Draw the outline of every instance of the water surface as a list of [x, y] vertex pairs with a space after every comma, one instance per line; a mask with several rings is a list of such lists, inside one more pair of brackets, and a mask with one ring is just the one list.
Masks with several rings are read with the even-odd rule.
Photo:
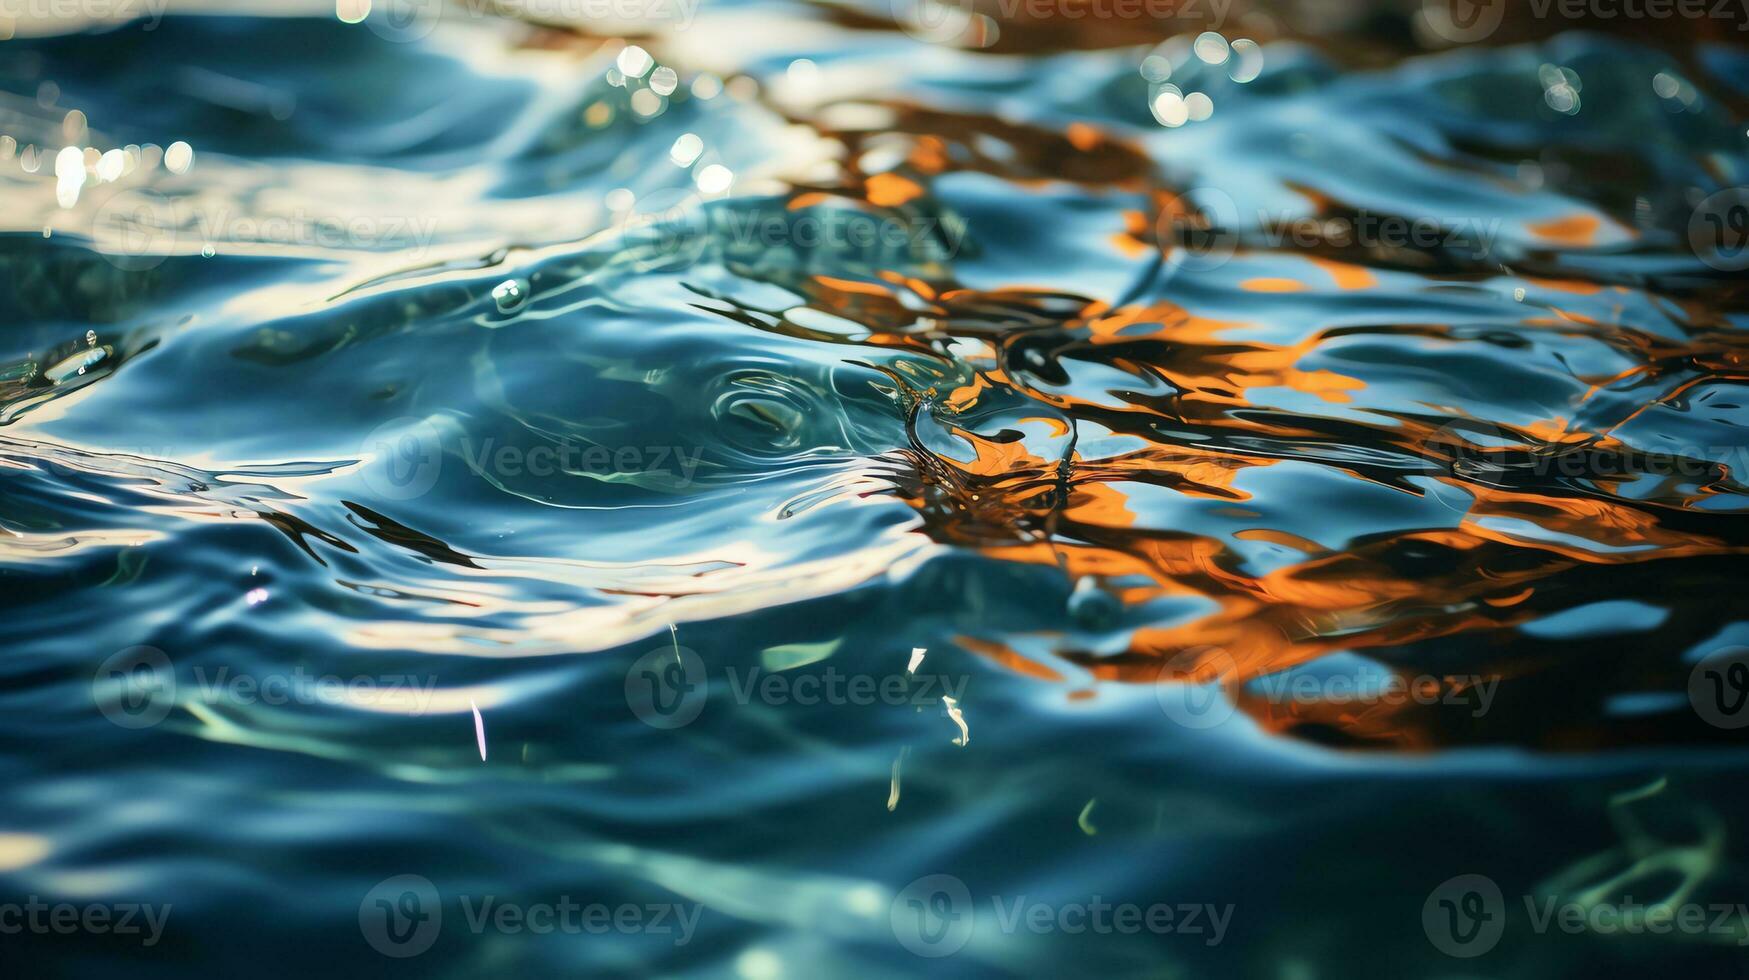
[[[193, 15], [8, 40], [1, 70], [0, 600], [11, 615], [0, 673], [0, 898], [171, 907], [157, 943], [112, 933], [0, 935], [0, 957], [35, 975], [335, 974], [1016, 975], [1043, 971], [1138, 975], [1566, 975], [1611, 965], [1741, 971], [1749, 921], [1678, 935], [1536, 932], [1526, 905], [1745, 901], [1742, 733], [1690, 685], [1749, 635], [1739, 596], [1749, 584], [1749, 374], [1741, 236], [1749, 62], [1715, 32], [1544, 30], [1434, 51], [1395, 8], [1345, 19], [1235, 18], [1218, 44], [1159, 24], [1003, 22], [937, 36], [877, 7], [707, 3], [686, 26], [659, 19], [627, 40], [454, 9], [434, 22]], [[695, 909], [696, 932], [473, 930], [467, 913], [481, 900]], [[1002, 928], [992, 909], [1019, 900], [1057, 910], [1101, 901], [1229, 909], [1221, 933]], [[1504, 894], [1505, 934], [1478, 959], [1443, 954], [1422, 912], [1459, 875], [1486, 875]], [[965, 886], [977, 926], [948, 956], [919, 956], [913, 882], [939, 874]], [[391, 910], [409, 910], [405, 875], [430, 883], [443, 925], [409, 949]]]

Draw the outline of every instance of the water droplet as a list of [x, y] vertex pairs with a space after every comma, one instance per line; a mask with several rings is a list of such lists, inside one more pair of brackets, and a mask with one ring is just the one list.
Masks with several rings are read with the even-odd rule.
[[1116, 598], [1100, 588], [1092, 576], [1085, 576], [1077, 582], [1067, 604], [1068, 613], [1082, 627], [1091, 630], [1101, 630], [1111, 627], [1121, 610], [1121, 605]]
[[521, 309], [529, 299], [529, 286], [523, 279], [509, 279], [499, 284], [493, 289], [492, 296], [500, 313], [511, 314]]

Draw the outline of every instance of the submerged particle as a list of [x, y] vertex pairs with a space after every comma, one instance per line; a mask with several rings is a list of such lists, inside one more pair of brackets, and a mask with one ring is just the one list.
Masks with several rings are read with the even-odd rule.
[[492, 296], [499, 312], [507, 314], [514, 313], [525, 305], [529, 297], [529, 287], [526, 281], [516, 278], [503, 281], [493, 289]]
[[657, 68], [650, 76], [650, 88], [660, 95], [665, 96], [672, 95], [678, 85], [678, 73], [673, 69], [665, 66]]
[[473, 699], [469, 699], [472, 712], [478, 749], [482, 762], [487, 761], [487, 745], [485, 729], [482, 715]]
[[1089, 800], [1080, 813], [1077, 819], [1077, 824], [1080, 830], [1087, 836], [1095, 836], [1098, 832], [1097, 828], [1091, 823], [1090, 817], [1093, 810], [1098, 801], [1096, 797]]
[[956, 699], [944, 695], [941, 700], [950, 718], [960, 730], [960, 737], [953, 740], [953, 744], [963, 747], [969, 744], [969, 728], [957, 703]]
[[889, 796], [887, 803], [887, 808], [889, 812], [895, 811], [900, 799], [901, 785], [901, 771], [902, 763], [909, 751], [909, 747], [902, 747], [892, 763]]

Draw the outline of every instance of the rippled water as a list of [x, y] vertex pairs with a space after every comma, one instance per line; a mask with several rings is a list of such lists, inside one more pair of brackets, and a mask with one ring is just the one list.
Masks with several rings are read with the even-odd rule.
[[[457, 9], [435, 20], [191, 16], [0, 42], [0, 263], [0, 602], [9, 613], [0, 676], [0, 902], [169, 906], [155, 943], [108, 929], [0, 934], [0, 956], [31, 975], [265, 973], [893, 975], [951, 973], [1558, 975], [1628, 963], [1740, 972], [1749, 919], [1668, 935], [1534, 928], [1525, 901], [1746, 903], [1740, 675], [1718, 666], [1749, 639], [1749, 364], [1742, 255], [1749, 59], [1707, 31], [1505, 31], [1494, 44], [1428, 52], [1403, 8], [1250, 11], [1200, 45], [1153, 22], [917, 19], [878, 7], [710, 4], [623, 41]], [[1063, 909], [1099, 901], [1228, 909], [1220, 932], [1002, 928], [990, 900]], [[696, 931], [471, 928], [478, 901], [693, 909]], [[1506, 933], [1476, 959], [1446, 957], [1434, 935], [1442, 882], [1483, 874], [1505, 895]], [[908, 919], [917, 879], [947, 874], [970, 894], [977, 928], [946, 951]]]

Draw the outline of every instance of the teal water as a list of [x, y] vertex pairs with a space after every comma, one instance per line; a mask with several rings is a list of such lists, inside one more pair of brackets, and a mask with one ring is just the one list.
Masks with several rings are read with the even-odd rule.
[[[828, 975], [1541, 976], [1658, 968], [1741, 975], [1749, 936], [1744, 797], [1749, 383], [1743, 283], [1749, 58], [1711, 39], [1574, 31], [1428, 51], [1393, 6], [1308, 29], [1251, 18], [1214, 47], [1067, 27], [1012, 29], [987, 50], [894, 26], [884, 8], [713, 4], [627, 43], [456, 10], [436, 21], [195, 15], [1, 41], [0, 609], [0, 960], [18, 975]], [[29, 924], [33, 904], [161, 914], [161, 929]], [[1633, 904], [1702, 909], [1705, 924], [1662, 931], [1620, 925]]]

